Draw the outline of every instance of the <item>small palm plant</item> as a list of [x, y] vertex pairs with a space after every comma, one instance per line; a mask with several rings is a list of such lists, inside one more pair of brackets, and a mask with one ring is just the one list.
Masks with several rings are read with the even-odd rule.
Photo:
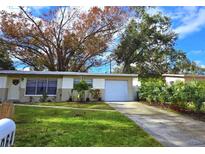
[[78, 96], [77, 97], [80, 102], [83, 102], [85, 98], [85, 91], [88, 90], [89, 90], [89, 85], [83, 80], [80, 81], [80, 82], [74, 85], [74, 91], [75, 89], [78, 93]]

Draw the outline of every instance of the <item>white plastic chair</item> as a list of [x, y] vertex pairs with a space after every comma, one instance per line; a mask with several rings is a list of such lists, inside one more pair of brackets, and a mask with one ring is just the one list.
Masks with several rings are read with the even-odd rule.
[[14, 143], [15, 134], [16, 128], [15, 122], [13, 120], [6, 118], [2, 119], [0, 121], [0, 147], [9, 147], [13, 145]]

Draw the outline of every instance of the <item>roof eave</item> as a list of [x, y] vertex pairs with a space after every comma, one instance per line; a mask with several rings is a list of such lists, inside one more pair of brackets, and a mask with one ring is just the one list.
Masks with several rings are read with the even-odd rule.
[[162, 74], [163, 77], [185, 77], [185, 75], [183, 74]]
[[124, 77], [138, 77], [138, 74], [112, 74], [92, 73], [75, 72], [60, 72], [44, 71], [46, 72], [42, 71], [0, 71], [0, 74], [7, 75], [50, 75], [54, 76], [52, 75], [61, 76], [71, 76], [69, 75], [74, 76], [109, 76]]

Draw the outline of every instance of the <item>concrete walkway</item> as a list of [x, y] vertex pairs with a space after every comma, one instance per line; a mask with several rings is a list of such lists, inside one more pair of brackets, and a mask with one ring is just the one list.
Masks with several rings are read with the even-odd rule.
[[181, 147], [188, 146], [197, 146], [195, 147], [201, 146], [205, 146], [205, 122], [200, 121], [192, 119], [192, 118], [161, 109], [154, 107], [135, 102], [119, 102], [115, 103], [108, 103], [117, 110], [124, 114], [135, 122], [146, 131], [153, 136], [160, 142], [165, 146], [183, 146]]

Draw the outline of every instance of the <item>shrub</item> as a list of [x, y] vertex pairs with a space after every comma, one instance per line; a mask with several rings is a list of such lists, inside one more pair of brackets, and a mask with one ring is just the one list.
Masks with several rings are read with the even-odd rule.
[[90, 98], [88, 96], [86, 99], [86, 102], [90, 102]]
[[43, 94], [39, 101], [42, 102], [47, 102], [47, 100], [48, 96], [46, 92], [43, 92]]
[[70, 102], [74, 101], [73, 100], [71, 96], [70, 96], [68, 100]]
[[78, 98], [80, 102], [81, 100], [81, 102], [84, 101], [85, 93], [86, 90], [89, 90], [89, 85], [83, 80], [80, 81], [80, 82], [74, 85], [74, 90], [77, 90], [78, 94]]
[[187, 107], [187, 102], [188, 100], [186, 92], [186, 88], [187, 88], [185, 83], [181, 81], [176, 81], [176, 82], [169, 86], [168, 86], [167, 90], [168, 96], [168, 101], [172, 103], [170, 104], [173, 104], [179, 106], [179, 107], [184, 109], [185, 108]]
[[99, 101], [101, 100], [101, 96], [100, 89], [90, 89], [91, 96], [94, 100]]
[[139, 90], [139, 95], [141, 100], [143, 100], [147, 101], [151, 103], [163, 103], [168, 101], [169, 102], [174, 105], [178, 106], [178, 107], [183, 109], [187, 109], [190, 103], [194, 104], [194, 108], [197, 112], [200, 111], [203, 105], [203, 102], [205, 102], [205, 82], [193, 80], [185, 83], [181, 81], [174, 82], [173, 84], [168, 86], [163, 80], [157, 79], [150, 79], [142, 81], [142, 84]]
[[192, 102], [194, 103], [195, 109], [196, 111], [200, 111], [203, 104], [204, 101], [205, 103], [205, 83], [201, 81], [196, 81], [194, 80], [190, 82], [185, 84], [186, 86], [185, 90], [186, 90], [187, 99], [189, 99], [186, 101]]
[[171, 103], [177, 105], [182, 108], [186, 109], [189, 103], [193, 103], [196, 111], [198, 111], [200, 110], [202, 106], [204, 101], [205, 101], [205, 83], [200, 81], [193, 80], [185, 83], [183, 82], [176, 82], [168, 88], [169, 96]]
[[167, 99], [167, 86], [165, 82], [163, 80], [159, 79], [145, 79], [147, 80], [142, 80], [141, 83], [141, 87], [139, 89], [139, 97], [141, 100], [145, 100], [151, 103], [152, 102], [158, 103], [162, 103], [166, 101]]

